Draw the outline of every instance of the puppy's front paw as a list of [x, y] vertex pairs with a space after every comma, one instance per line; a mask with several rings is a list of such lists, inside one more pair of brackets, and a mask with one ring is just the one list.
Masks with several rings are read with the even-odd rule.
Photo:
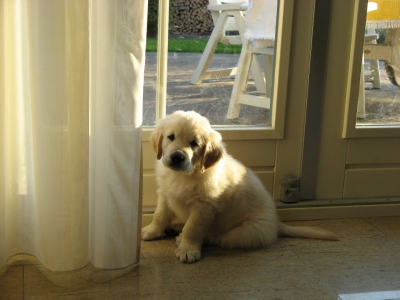
[[152, 224], [151, 224], [143, 228], [142, 229], [141, 234], [142, 240], [148, 241], [162, 238], [164, 234], [164, 230]]
[[201, 256], [201, 250], [199, 247], [195, 246], [187, 245], [185, 246], [181, 243], [179, 247], [175, 250], [176, 257], [182, 262], [187, 263], [192, 263], [197, 261], [200, 260]]

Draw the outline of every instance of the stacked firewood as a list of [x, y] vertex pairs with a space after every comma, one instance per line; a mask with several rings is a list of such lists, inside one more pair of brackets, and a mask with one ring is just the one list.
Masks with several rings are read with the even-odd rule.
[[170, 30], [170, 34], [177, 35], [205, 35], [210, 34], [213, 29], [214, 24], [213, 23], [210, 11], [207, 10], [208, 0], [175, 0], [173, 4], [173, 11], [171, 17]]

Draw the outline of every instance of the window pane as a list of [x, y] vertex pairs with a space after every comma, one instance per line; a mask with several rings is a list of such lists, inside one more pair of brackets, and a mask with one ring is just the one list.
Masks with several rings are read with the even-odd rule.
[[156, 52], [150, 52], [146, 51], [145, 64], [144, 84], [143, 93], [143, 126], [154, 126], [156, 118], [156, 88], [157, 82], [156, 84], [157, 72], [157, 56]]
[[375, 0], [368, 3], [367, 21], [364, 42], [363, 81], [360, 85], [360, 93], [359, 97], [357, 125], [361, 126], [372, 125], [400, 125], [400, 16], [400, 2], [397, 0]]
[[[240, 6], [246, 1], [242, 0], [238, 3], [226, 3], [239, 1], [189, 1], [189, 5], [182, 5], [183, 1], [175, 0], [170, 14], [171, 22], [169, 41], [167, 88], [167, 114], [177, 110], [194, 110], [207, 117], [213, 125], [250, 125], [265, 126], [269, 125], [272, 88], [276, 10], [263, 13], [263, 18], [257, 18], [266, 24], [258, 28], [269, 28], [269, 32], [265, 29], [257, 34], [264, 35], [269, 34], [269, 42], [258, 48], [257, 40], [247, 46], [247, 59], [242, 58], [244, 63], [239, 64], [240, 57], [244, 50], [242, 35], [246, 29], [244, 22], [247, 14], [258, 14], [265, 1], [256, 0], [252, 2], [255, 9], [251, 8], [248, 13], [246, 6]], [[157, 60], [157, 53], [148, 51], [146, 55], [145, 84], [144, 91], [144, 125], [155, 125], [155, 99]], [[243, 102], [250, 98], [251, 104], [240, 104], [228, 114], [230, 103], [233, 108], [234, 99]], [[230, 70], [213, 74], [212, 76], [201, 74], [201, 66], [204, 66], [204, 71]], [[219, 2], [218, 10], [207, 10], [207, 5]], [[217, 31], [222, 35], [215, 39], [216, 50], [213, 54], [213, 39]], [[157, 39], [149, 39], [147, 44], [156, 43]], [[226, 22], [224, 26], [218, 26], [226, 17]], [[232, 92], [235, 84], [239, 92]], [[245, 63], [251, 59], [248, 69]], [[217, 28], [212, 34], [215, 23]], [[234, 112], [240, 112], [237, 117]], [[258, 51], [265, 54], [256, 54]], [[202, 64], [202, 60], [207, 63]]]

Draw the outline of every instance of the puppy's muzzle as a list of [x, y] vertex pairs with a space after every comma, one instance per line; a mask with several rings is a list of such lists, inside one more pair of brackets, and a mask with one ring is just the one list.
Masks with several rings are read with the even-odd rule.
[[185, 153], [179, 151], [175, 151], [169, 156], [169, 160], [167, 164], [167, 166], [175, 170], [189, 172], [193, 170], [192, 165], [190, 161]]
[[171, 165], [174, 166], [179, 166], [183, 163], [185, 162], [185, 155], [184, 157], [183, 153], [178, 152], [174, 152], [175, 153], [171, 154], [171, 158], [170, 156], [171, 161]]

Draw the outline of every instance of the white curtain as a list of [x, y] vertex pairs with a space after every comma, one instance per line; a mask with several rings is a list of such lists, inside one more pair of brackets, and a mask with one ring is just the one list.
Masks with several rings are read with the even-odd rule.
[[0, 269], [11, 256], [20, 253], [34, 254], [49, 269], [57, 271], [73, 270], [83, 267], [90, 262], [96, 267], [110, 269], [122, 268], [137, 263], [139, 258], [141, 211], [141, 132], [147, 0], [0, 0]]

